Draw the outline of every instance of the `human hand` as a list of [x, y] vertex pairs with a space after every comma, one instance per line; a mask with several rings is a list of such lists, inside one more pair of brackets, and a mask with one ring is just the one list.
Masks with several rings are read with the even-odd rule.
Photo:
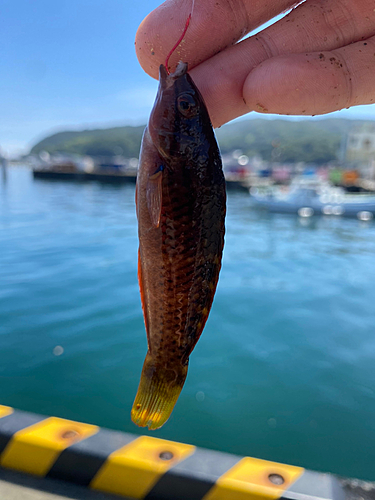
[[[213, 125], [217, 127], [237, 117], [254, 110], [263, 113], [306, 115], [322, 114], [360, 104], [375, 103], [375, 0], [307, 0], [292, 10], [287, 16], [253, 36], [237, 43], [243, 36], [279, 14], [293, 7], [295, 0], [196, 0], [189, 28], [182, 42], [171, 57], [168, 67], [174, 69], [179, 59], [188, 62], [191, 76], [204, 97]], [[192, 8], [192, 0], [168, 0], [144, 19], [138, 30], [136, 38], [136, 52], [141, 65], [148, 74], [158, 79], [158, 66], [165, 62], [166, 56], [179, 38]]]

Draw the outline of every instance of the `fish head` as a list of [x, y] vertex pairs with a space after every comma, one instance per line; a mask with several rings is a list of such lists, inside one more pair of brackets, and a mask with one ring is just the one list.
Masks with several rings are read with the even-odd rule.
[[187, 63], [180, 62], [174, 73], [168, 74], [166, 68], [161, 64], [159, 72], [159, 86], [157, 96], [149, 120], [149, 130], [153, 143], [162, 157], [169, 160], [177, 159], [182, 155], [194, 155], [194, 149], [199, 143], [202, 127], [211, 126], [207, 110], [201, 95], [187, 71], [188, 67]]

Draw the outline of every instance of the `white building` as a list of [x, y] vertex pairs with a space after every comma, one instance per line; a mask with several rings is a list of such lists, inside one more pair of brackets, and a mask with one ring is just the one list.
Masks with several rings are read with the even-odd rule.
[[375, 158], [375, 124], [367, 124], [352, 131], [348, 135], [347, 145], [346, 152], [346, 159], [349, 161], [367, 161], [371, 160]]
[[375, 123], [368, 123], [351, 131], [348, 135], [346, 147], [346, 161], [355, 164], [356, 168], [359, 170], [361, 177], [369, 179], [374, 179], [375, 173]]

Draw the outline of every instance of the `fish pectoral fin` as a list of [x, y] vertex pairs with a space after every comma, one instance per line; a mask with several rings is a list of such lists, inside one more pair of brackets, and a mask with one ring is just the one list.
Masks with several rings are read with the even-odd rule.
[[132, 422], [141, 427], [148, 427], [151, 431], [160, 428], [169, 418], [180, 394], [186, 378], [188, 366], [180, 364], [167, 369], [162, 366], [156, 364], [150, 353], [147, 353], [143, 367], [140, 382], [131, 413]]
[[162, 201], [162, 186], [163, 166], [159, 166], [155, 173], [149, 176], [147, 181], [146, 192], [147, 205], [152, 225], [154, 228], [158, 228], [160, 224]]

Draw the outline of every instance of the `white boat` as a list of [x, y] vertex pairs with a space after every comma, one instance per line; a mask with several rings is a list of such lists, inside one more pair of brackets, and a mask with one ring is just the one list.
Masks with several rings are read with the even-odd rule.
[[287, 190], [282, 188], [269, 190], [261, 194], [257, 189], [250, 189], [250, 193], [256, 206], [266, 209], [270, 212], [289, 213], [297, 214], [302, 217], [309, 217], [318, 215], [356, 217], [362, 220], [372, 220], [375, 214], [375, 195], [371, 194], [348, 194], [341, 188], [332, 186], [329, 183], [314, 179], [295, 179]]

